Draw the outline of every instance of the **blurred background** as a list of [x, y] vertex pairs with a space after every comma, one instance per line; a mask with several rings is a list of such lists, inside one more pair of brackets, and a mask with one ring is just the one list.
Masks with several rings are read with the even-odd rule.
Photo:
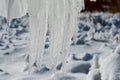
[[120, 0], [96, 0], [96, 2], [94, 1], [89, 0], [85, 0], [85, 10], [84, 10], [81, 12], [88, 11], [93, 12], [98, 11], [111, 12], [113, 13], [120, 12]]

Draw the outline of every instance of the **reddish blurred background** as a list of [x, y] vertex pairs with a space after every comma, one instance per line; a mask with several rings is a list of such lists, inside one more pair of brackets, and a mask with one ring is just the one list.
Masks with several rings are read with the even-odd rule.
[[98, 11], [111, 12], [115, 13], [116, 12], [120, 12], [120, 0], [96, 0], [96, 2], [92, 2], [89, 0], [85, 0], [85, 10], [84, 10], [81, 12], [87, 11], [92, 11], [90, 12]]

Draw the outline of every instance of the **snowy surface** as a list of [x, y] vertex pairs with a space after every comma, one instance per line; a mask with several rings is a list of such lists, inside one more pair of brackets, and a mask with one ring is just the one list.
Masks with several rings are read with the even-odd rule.
[[[91, 78], [89, 77], [99, 76], [99, 73], [101, 73], [102, 80], [104, 80], [109, 77], [109, 80], [120, 80], [120, 67], [119, 69], [120, 64], [119, 62], [120, 58], [120, 54], [119, 47], [117, 48], [119, 41], [115, 40], [114, 38], [119, 34], [120, 28], [120, 14], [100, 13], [92, 13], [94, 14], [88, 13], [83, 13], [85, 14], [81, 14], [80, 18], [79, 29], [77, 35], [77, 46], [72, 43], [71, 44], [69, 56], [66, 61], [68, 61], [66, 65], [67, 73], [62, 74], [61, 68], [62, 66], [61, 61], [61, 55], [59, 55], [59, 61], [55, 69], [50, 70], [47, 66], [50, 64], [50, 58], [48, 53], [49, 45], [49, 37], [47, 37], [46, 42], [43, 63], [43, 67], [39, 72], [36, 68], [36, 63], [34, 66], [31, 74], [29, 74], [28, 69], [28, 59], [29, 59], [28, 55], [30, 51], [28, 41], [29, 43], [29, 26], [28, 21], [29, 17], [30, 16], [26, 15], [20, 18], [14, 19], [12, 21], [10, 25], [9, 31], [7, 31], [7, 24], [6, 26], [7, 21], [5, 17], [0, 17], [0, 80], [86, 80]], [[94, 55], [97, 55], [99, 59], [98, 62], [94, 62], [94, 58], [93, 60]], [[99, 63], [99, 67], [95, 68], [91, 67], [97, 63]], [[88, 19], [92, 18], [94, 22], [90, 22], [93, 21]], [[92, 33], [93, 34], [95, 35], [93, 37]], [[96, 79], [94, 80], [98, 80], [100, 79]]]

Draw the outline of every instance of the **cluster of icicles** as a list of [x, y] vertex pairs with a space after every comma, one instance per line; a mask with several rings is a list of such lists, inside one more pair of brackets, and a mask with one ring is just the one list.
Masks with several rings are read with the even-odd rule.
[[50, 39], [49, 49], [50, 59], [51, 57], [49, 68], [52, 69], [54, 68], [58, 61], [57, 56], [58, 58], [58, 54], [62, 53], [63, 57], [61, 60], [63, 64], [63, 68], [62, 66], [63, 71], [65, 71], [66, 60], [70, 50], [71, 39], [73, 36], [73, 42], [76, 43], [77, 25], [77, 19], [80, 13], [80, 12], [84, 7], [84, 0], [0, 0], [0, 15], [8, 18], [8, 23], [14, 18], [18, 18], [24, 15], [28, 12], [30, 16], [29, 20], [30, 28], [30, 45], [29, 64], [29, 68], [30, 70], [35, 62], [36, 62], [37, 68], [39, 71], [42, 67], [42, 61], [44, 52], [44, 48], [45, 44], [46, 36], [47, 31], [49, 31], [49, 41]]

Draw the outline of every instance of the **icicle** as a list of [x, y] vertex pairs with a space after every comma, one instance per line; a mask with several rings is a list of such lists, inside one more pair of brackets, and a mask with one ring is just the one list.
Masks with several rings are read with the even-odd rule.
[[[81, 10], [84, 9], [84, 0], [73, 0], [72, 11], [73, 9], [72, 15], [73, 13], [72, 18], [72, 25], [71, 23], [72, 27], [71, 25], [72, 29], [71, 28], [72, 31], [70, 32], [73, 32], [73, 43], [76, 44], [77, 40], [77, 36], [78, 28], [78, 19], [80, 15]], [[73, 30], [74, 30], [75, 31], [73, 31]]]
[[38, 38], [37, 45], [38, 43], [37, 48], [37, 64], [39, 71], [42, 67], [42, 62], [44, 51], [45, 42], [46, 38], [47, 29], [48, 23], [48, 0], [41, 0], [40, 6], [41, 5], [38, 14], [39, 12], [38, 16], [39, 20], [39, 27], [38, 25], [39, 29], [39, 33], [37, 37], [38, 37]]
[[29, 5], [28, 10], [30, 14], [30, 54], [29, 54], [30, 56], [29, 67], [32, 68], [33, 64], [36, 62], [38, 70], [40, 70], [42, 63], [42, 59], [44, 51], [45, 39], [46, 39], [47, 25], [48, 10], [47, 7], [48, 3], [47, 0], [34, 0], [36, 1], [32, 0], [30, 0], [28, 1]]
[[[30, 24], [29, 22], [30, 26], [30, 48], [29, 61], [29, 69], [30, 71], [33, 65], [36, 61], [37, 47], [37, 39], [38, 39], [37, 35], [39, 30], [38, 29], [38, 24], [39, 22], [37, 14], [38, 15], [40, 1], [38, 0], [32, 1], [34, 0], [28, 0], [28, 11], [30, 16], [29, 20]], [[34, 5], [33, 3], [34, 1]]]
[[49, 2], [49, 16], [48, 20], [49, 24], [49, 29], [50, 33], [49, 34], [50, 40], [50, 44], [48, 45], [50, 45], [49, 49], [50, 57], [50, 63], [49, 68], [52, 68], [55, 63], [54, 64], [54, 59], [53, 59], [55, 55], [54, 55], [53, 51], [54, 47], [54, 37], [55, 33], [54, 35], [55, 30], [54, 32], [54, 26], [56, 26], [55, 22], [56, 20], [55, 21], [56, 14], [55, 13], [56, 9], [54, 8], [56, 8], [55, 3], [56, 5], [56, 0], [52, 0], [50, 1]]
[[[74, 34], [74, 38], [75, 38], [76, 38], [77, 28], [77, 20], [80, 10], [82, 10], [83, 6], [78, 7], [80, 6], [78, 6], [78, 1], [76, 0], [64, 0], [65, 11], [64, 15], [65, 13], [65, 23], [63, 24], [65, 24], [64, 28], [64, 32], [63, 45], [62, 49], [63, 57], [63, 69], [62, 67], [64, 73], [66, 71], [65, 67], [66, 69], [65, 65], [66, 67], [67, 60], [66, 62], [69, 53], [70, 51], [71, 38], [72, 38]], [[75, 43], [77, 42], [75, 41], [74, 41]], [[75, 39], [73, 39], [75, 40], [77, 39]]]
[[[64, 27], [64, 33], [63, 31], [64, 35], [63, 40], [62, 48], [63, 62], [62, 60], [63, 64], [63, 65], [62, 69], [64, 73], [66, 70], [66, 66], [67, 60], [66, 62], [69, 52], [69, 51], [71, 40], [71, 34], [72, 36], [71, 31], [69, 25], [70, 24], [69, 20], [71, 11], [70, 12], [71, 7], [71, 3], [72, 4], [70, 0], [64, 0], [64, 13], [65, 17], [63, 18], [65, 18]], [[69, 8], [70, 8], [70, 9], [69, 10]]]
[[57, 58], [60, 53], [62, 46], [63, 33], [64, 23], [64, 14], [63, 10], [64, 12], [63, 6], [64, 8], [63, 0], [53, 0], [49, 2], [49, 20], [50, 34], [50, 50], [49, 48], [51, 61], [50, 63], [52, 64], [48, 66], [52, 69], [53, 68], [54, 68], [57, 63], [58, 58]]
[[8, 9], [7, 7], [8, 11], [7, 14], [8, 12], [7, 18], [8, 16], [8, 25], [10, 21], [11, 23], [11, 19], [15, 18], [19, 18], [25, 15], [27, 11], [27, 0], [7, 0], [7, 3], [8, 7], [7, 5]]
[[[36, 1], [31, 0], [29, 1], [28, 1], [30, 5], [29, 4], [30, 20], [30, 32], [31, 30], [30, 38], [31, 36], [30, 45], [31, 52], [30, 55], [30, 66], [31, 68], [35, 61], [37, 62], [38, 69], [42, 68], [41, 67], [43, 54], [44, 50], [45, 38], [46, 38], [45, 34], [47, 31], [47, 23], [49, 23], [50, 39], [50, 49], [49, 47], [51, 61], [51, 65], [49, 65], [50, 68], [54, 68], [56, 64], [58, 59], [57, 60], [58, 53], [59, 55], [61, 50], [62, 50], [63, 56], [63, 69], [65, 69], [66, 61], [67, 55], [68, 57], [71, 41], [71, 39], [76, 29], [75, 29], [77, 25], [77, 19], [79, 11], [78, 4], [76, 7], [77, 1], [75, 0], [51, 0], [47, 2], [46, 1], [48, 0], [34, 0]], [[48, 18], [48, 22], [47, 20]]]
[[0, 16], [7, 17], [7, 7], [6, 0], [0, 0]]

